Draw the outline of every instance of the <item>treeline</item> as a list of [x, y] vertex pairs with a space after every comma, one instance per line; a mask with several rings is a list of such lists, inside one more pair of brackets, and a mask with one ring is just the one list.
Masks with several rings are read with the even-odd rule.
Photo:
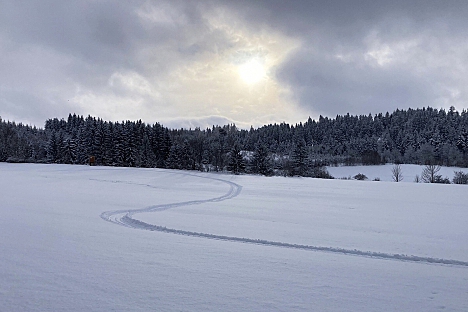
[[272, 174], [329, 177], [322, 166], [342, 164], [350, 165], [359, 164], [368, 165], [386, 163], [429, 164], [468, 167], [468, 112], [464, 109], [460, 114], [452, 106], [448, 111], [430, 108], [401, 110], [386, 114], [353, 116], [348, 114], [334, 118], [321, 117], [317, 120], [308, 119], [305, 123], [291, 125], [284, 123], [266, 125], [257, 129], [243, 130], [233, 125], [215, 126], [205, 129], [169, 129], [158, 123], [151, 125], [138, 121], [110, 122], [90, 116], [86, 117], [69, 114], [67, 119], [50, 119], [46, 121], [44, 130], [0, 119], [0, 161], [19, 162], [37, 162], [79, 164], [88, 164], [90, 156], [94, 156], [97, 165], [112, 166], [150, 167], [210, 171], [248, 172], [268, 175]]

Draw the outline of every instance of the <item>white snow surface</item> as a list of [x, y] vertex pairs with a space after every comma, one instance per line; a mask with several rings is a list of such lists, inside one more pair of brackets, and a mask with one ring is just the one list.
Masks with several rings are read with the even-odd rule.
[[[468, 186], [272, 177], [233, 175], [150, 169], [0, 163], [0, 311], [443, 311], [468, 311]], [[378, 166], [385, 171], [358, 171], [372, 179], [378, 176], [384, 181], [391, 180], [390, 166]], [[352, 170], [342, 167], [328, 169], [336, 177], [333, 170]], [[388, 170], [390, 179], [385, 179], [382, 173]]]
[[[393, 182], [392, 172], [393, 164], [385, 164], [387, 165], [365, 166], [349, 166], [327, 167], [327, 169], [334, 178], [340, 179], [345, 178], [345, 179], [352, 178], [359, 173], [361, 173], [367, 176], [369, 181], [379, 178], [382, 181], [389, 181]], [[402, 164], [400, 165], [402, 172], [403, 180], [400, 182], [409, 182], [413, 183], [417, 174], [420, 177], [425, 166], [406, 164]], [[442, 176], [442, 178], [447, 178], [452, 181], [455, 171], [461, 171], [468, 174], [468, 168], [448, 167], [440, 167], [440, 171], [437, 174]]]

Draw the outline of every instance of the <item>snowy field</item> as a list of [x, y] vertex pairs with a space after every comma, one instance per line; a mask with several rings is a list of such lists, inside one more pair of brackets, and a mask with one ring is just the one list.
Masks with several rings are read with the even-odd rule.
[[[327, 168], [330, 174], [337, 179], [346, 178], [351, 178], [360, 173], [366, 175], [370, 181], [371, 181], [378, 177], [381, 181], [393, 181], [392, 174], [392, 169], [395, 165], [389, 164], [384, 165], [370, 166], [349, 166], [329, 167]], [[420, 177], [425, 166], [405, 164], [402, 164], [401, 167], [403, 179], [401, 182], [414, 182], [416, 175]], [[455, 171], [461, 171], [468, 174], [468, 168], [446, 167], [441, 167], [439, 172], [437, 174], [442, 176], [442, 178], [447, 178], [452, 181]]]
[[[468, 311], [468, 186], [335, 180], [227, 175], [154, 169], [148, 169], [0, 163], [0, 311]], [[350, 173], [349, 168], [329, 168], [332, 175], [336, 177], [362, 173], [371, 179], [391, 180], [390, 166], [380, 171]], [[403, 172], [406, 181], [411, 183], [421, 167], [407, 178], [405, 165]], [[449, 169], [445, 175], [452, 179], [454, 169]]]

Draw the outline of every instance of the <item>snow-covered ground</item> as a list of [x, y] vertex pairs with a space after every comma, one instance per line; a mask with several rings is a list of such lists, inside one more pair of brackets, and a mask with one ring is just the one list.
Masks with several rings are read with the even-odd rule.
[[[10, 164], [0, 163], [0, 311], [439, 311], [468, 311], [468, 186], [377, 182], [227, 175], [165, 170], [54, 165]], [[391, 180], [390, 165], [382, 172], [357, 170], [372, 179]], [[349, 170], [342, 176], [355, 175]]]
[[[379, 178], [382, 181], [393, 181], [392, 172], [394, 165], [390, 164], [385, 165], [369, 166], [347, 166], [329, 167], [327, 168], [330, 174], [337, 179], [346, 178], [352, 178], [359, 173], [361, 173], [367, 176], [369, 181]], [[402, 164], [401, 167], [403, 179], [401, 182], [414, 182], [417, 174], [420, 177], [425, 166], [416, 165]], [[448, 167], [441, 167], [439, 172], [437, 174], [442, 176], [442, 178], [447, 178], [452, 181], [455, 171], [461, 171], [468, 174], [468, 168]]]

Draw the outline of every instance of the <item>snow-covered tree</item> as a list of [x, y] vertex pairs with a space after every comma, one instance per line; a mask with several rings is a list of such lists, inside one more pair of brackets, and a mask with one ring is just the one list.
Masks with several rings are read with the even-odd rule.
[[244, 172], [246, 167], [245, 164], [242, 153], [241, 152], [240, 147], [238, 143], [235, 143], [232, 148], [229, 154], [229, 159], [228, 163], [227, 170], [235, 174], [238, 174]]
[[295, 147], [291, 158], [292, 162], [292, 175], [304, 176], [308, 176], [309, 172], [309, 161], [307, 148], [306, 148], [304, 140], [300, 140], [297, 143]]
[[254, 152], [252, 161], [251, 166], [251, 172], [256, 173], [264, 175], [269, 176], [273, 174], [273, 169], [271, 161], [268, 150], [265, 145], [266, 144], [260, 143], [256, 148]]

